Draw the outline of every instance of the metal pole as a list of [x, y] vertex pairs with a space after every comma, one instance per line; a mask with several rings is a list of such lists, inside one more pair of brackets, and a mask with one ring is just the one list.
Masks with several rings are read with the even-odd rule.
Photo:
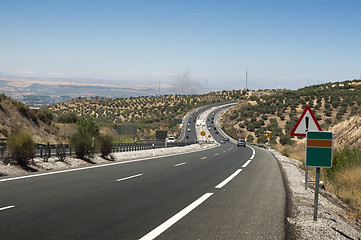
[[314, 215], [313, 220], [316, 221], [317, 221], [318, 204], [318, 198], [319, 186], [319, 182], [320, 168], [318, 168], [320, 167], [316, 168], [316, 177], [315, 190], [314, 207]]
[[308, 178], [308, 168], [306, 165], [305, 170], [305, 190], [307, 190]]

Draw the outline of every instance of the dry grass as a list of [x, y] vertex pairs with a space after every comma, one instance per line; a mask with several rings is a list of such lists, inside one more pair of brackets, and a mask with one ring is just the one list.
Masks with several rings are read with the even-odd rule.
[[305, 159], [305, 144], [304, 140], [300, 140], [302, 141], [299, 141], [293, 145], [283, 145], [279, 144], [275, 145], [275, 149], [279, 152], [283, 154], [283, 155], [300, 161], [304, 163]]
[[326, 188], [330, 191], [335, 194], [351, 207], [354, 211], [350, 212], [352, 216], [356, 219], [361, 219], [361, 166], [356, 166], [358, 167], [351, 168], [335, 174], [334, 182], [330, 183], [326, 183]]
[[[360, 221], [361, 219], [361, 166], [356, 166], [336, 173], [333, 181], [325, 181], [325, 186], [328, 191], [340, 198], [343, 202], [347, 204], [350, 208], [348, 212], [349, 216], [354, 219]], [[298, 160], [302, 162], [304, 168], [305, 158], [305, 144], [304, 140], [300, 140], [300, 141], [292, 146], [288, 145], [284, 146], [280, 144], [275, 145], [275, 149], [281, 153], [285, 156]], [[315, 168], [308, 168], [309, 177], [315, 179]], [[325, 180], [324, 177], [324, 173], [321, 173], [321, 179]]]

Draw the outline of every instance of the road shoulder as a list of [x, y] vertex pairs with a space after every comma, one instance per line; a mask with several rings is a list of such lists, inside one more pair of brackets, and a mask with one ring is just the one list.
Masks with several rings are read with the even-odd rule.
[[[287, 193], [289, 201], [288, 205], [289, 211], [288, 210], [287, 224], [294, 231], [290, 234], [293, 238], [302, 239], [361, 239], [361, 234], [359, 229], [346, 217], [347, 215], [345, 209], [338, 204], [334, 204], [335, 200], [332, 201], [320, 194], [319, 196], [318, 215], [318, 222], [313, 221], [313, 213], [314, 189], [310, 186], [306, 191], [304, 185], [304, 172], [301, 170], [299, 161], [286, 157], [271, 148], [271, 152], [275, 157], [279, 163], [285, 178], [286, 182]], [[328, 196], [332, 196], [329, 192]], [[337, 197], [331, 197], [334, 199]]]

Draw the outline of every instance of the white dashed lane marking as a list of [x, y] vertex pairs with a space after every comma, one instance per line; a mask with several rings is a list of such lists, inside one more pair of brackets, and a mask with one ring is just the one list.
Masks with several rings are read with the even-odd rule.
[[13, 208], [16, 206], [12, 205], [10, 206], [8, 206], [0, 208], [0, 212], [1, 211]]
[[134, 178], [142, 176], [144, 174], [138, 174], [136, 175], [135, 175], [123, 178], [116, 180], [118, 182], [131, 179]]
[[174, 165], [176, 167], [187, 164], [184, 162], [182, 163], [181, 163]]

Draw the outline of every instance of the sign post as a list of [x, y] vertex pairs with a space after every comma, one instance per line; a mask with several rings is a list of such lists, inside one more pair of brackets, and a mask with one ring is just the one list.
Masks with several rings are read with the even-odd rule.
[[268, 134], [267, 132], [268, 142], [269, 148], [270, 146], [270, 142], [273, 135], [270, 131]]
[[321, 132], [311, 131], [307, 132], [306, 147], [306, 167], [316, 167], [316, 180], [315, 187], [314, 210], [314, 215], [313, 220], [317, 222], [318, 202], [319, 182], [320, 172], [320, 168], [332, 168], [333, 148], [333, 132]]
[[203, 141], [203, 137], [206, 135], [205, 131], [201, 131], [200, 135], [202, 136], [202, 139]]
[[[317, 120], [310, 107], [311, 106], [307, 106], [303, 112], [301, 116], [292, 130], [290, 134], [292, 136], [299, 136], [306, 137], [306, 133], [309, 131], [322, 131], [322, 130]], [[307, 190], [308, 172], [308, 168], [306, 165], [305, 170], [305, 190]]]

